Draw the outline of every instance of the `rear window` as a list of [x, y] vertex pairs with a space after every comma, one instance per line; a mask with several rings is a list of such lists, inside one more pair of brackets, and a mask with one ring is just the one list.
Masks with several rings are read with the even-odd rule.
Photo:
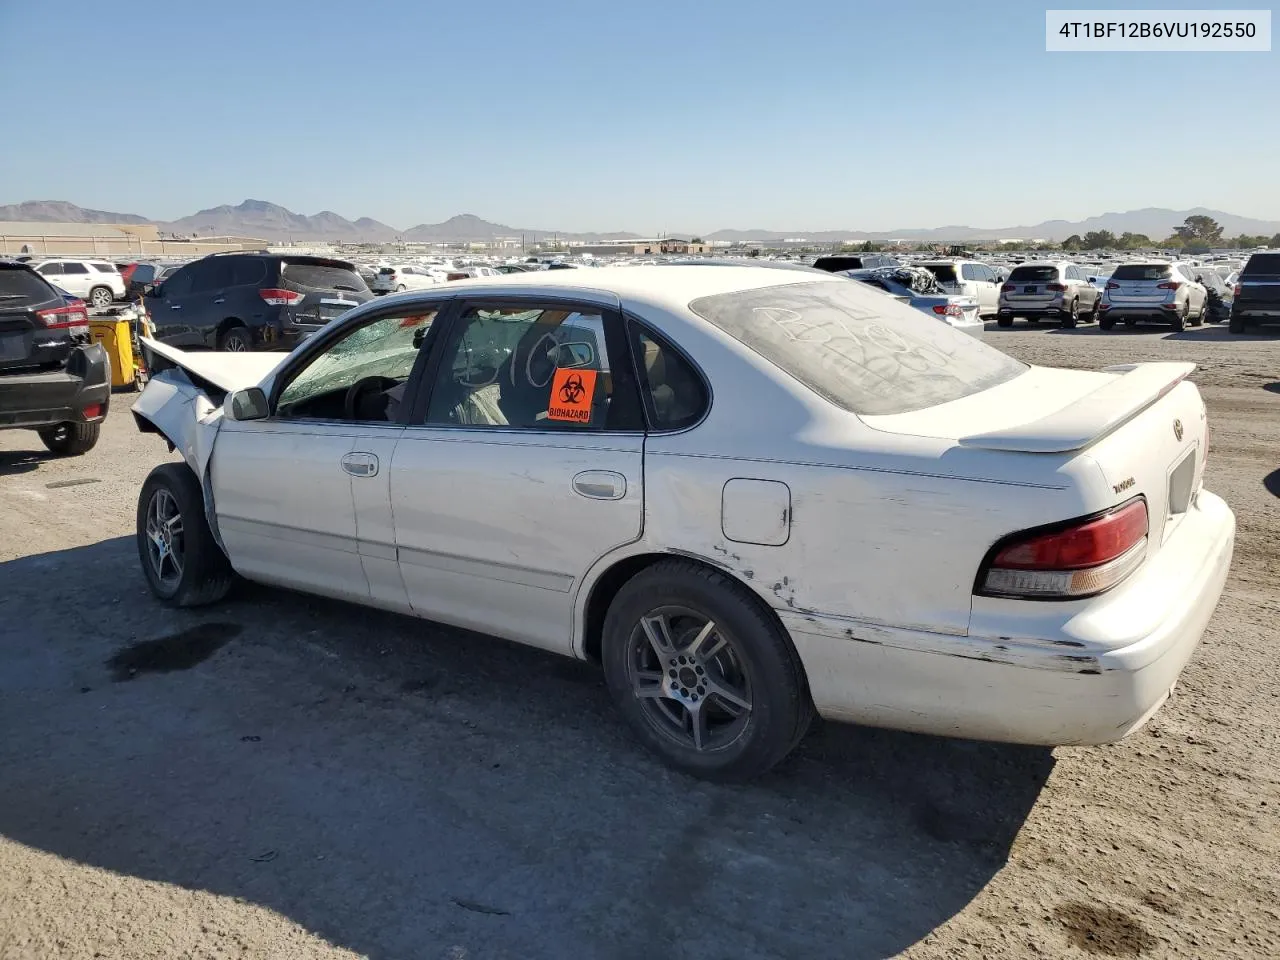
[[396, 272], [394, 268], [390, 267], [383, 267], [378, 270], [378, 274], [383, 276], [390, 275], [394, 275]]
[[0, 266], [0, 309], [12, 307], [23, 307], [35, 303], [42, 303], [54, 299], [55, 295], [51, 286], [33, 271], [23, 268], [17, 269]]
[[1273, 253], [1252, 255], [1241, 272], [1241, 277], [1266, 276], [1280, 276], [1280, 254]]
[[1058, 280], [1058, 269], [1053, 266], [1018, 266], [1013, 269], [1009, 276], [1009, 282], [1052, 282]]
[[363, 278], [352, 267], [335, 264], [285, 261], [282, 265], [282, 278], [299, 286], [306, 287], [359, 292], [368, 292], [368, 288]]
[[923, 409], [986, 390], [1020, 375], [1027, 367], [982, 342], [912, 308], [856, 283], [842, 281], [782, 285], [705, 297], [690, 303], [690, 309], [835, 405], [859, 415], [887, 415]]
[[1112, 275], [1112, 280], [1135, 281], [1151, 281], [1168, 279], [1172, 270], [1168, 264], [1132, 264], [1118, 266]]
[[934, 275], [940, 283], [955, 283], [957, 280], [955, 265], [945, 264], [934, 264], [932, 265], [924, 265], [926, 269]]

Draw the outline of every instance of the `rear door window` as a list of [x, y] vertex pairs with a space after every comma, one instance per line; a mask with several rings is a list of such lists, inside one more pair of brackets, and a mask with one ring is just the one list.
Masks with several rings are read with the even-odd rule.
[[1026, 366], [982, 342], [900, 302], [859, 285], [842, 281], [782, 285], [704, 297], [691, 303], [689, 308], [836, 406], [859, 415], [887, 415], [922, 409], [965, 397], [1011, 380], [1026, 370]]
[[1112, 275], [1112, 279], [1116, 281], [1157, 281], [1168, 279], [1170, 275], [1170, 266], [1166, 264], [1128, 264], [1118, 266]]
[[266, 278], [266, 265], [264, 261], [258, 258], [240, 258], [231, 262], [231, 269], [230, 286], [255, 286], [264, 282]]
[[106, 263], [94, 262], [90, 265], [98, 272], [105, 273], [118, 273], [117, 268], [112, 264]]
[[62, 273], [66, 275], [87, 275], [89, 271], [85, 264], [73, 261], [62, 263]]
[[972, 264], [963, 264], [961, 268], [961, 275], [964, 280], [978, 280], [983, 279], [979, 274], [976, 265]]

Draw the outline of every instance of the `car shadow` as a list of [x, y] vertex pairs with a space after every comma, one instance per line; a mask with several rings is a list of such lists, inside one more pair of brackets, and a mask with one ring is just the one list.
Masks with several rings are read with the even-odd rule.
[[[716, 785], [671, 772], [642, 751], [617, 718], [595, 666], [419, 620], [267, 588], [240, 585], [222, 605], [178, 612], [159, 605], [142, 586], [132, 537], [0, 563], [7, 607], [24, 615], [0, 617], [0, 764], [5, 772], [0, 834], [21, 844], [119, 874], [262, 904], [331, 942], [377, 959], [409, 956], [646, 957], [888, 956], [916, 943], [967, 905], [998, 873], [1054, 765], [1051, 751], [819, 723], [788, 762], [752, 785]], [[76, 602], [49, 604], [49, 582], [76, 584]]]
[[31, 472], [38, 469], [41, 464], [56, 457], [52, 454], [43, 450], [5, 450], [0, 452], [0, 476], [16, 475]]
[[1266, 476], [1263, 481], [1264, 486], [1273, 496], [1280, 497], [1280, 469], [1277, 469]]

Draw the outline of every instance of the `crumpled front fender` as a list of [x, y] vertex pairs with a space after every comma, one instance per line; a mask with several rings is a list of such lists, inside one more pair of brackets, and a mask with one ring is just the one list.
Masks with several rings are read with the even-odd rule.
[[200, 480], [204, 494], [205, 513], [217, 543], [222, 544], [217, 525], [209, 473], [209, 466], [217, 434], [223, 419], [222, 407], [214, 404], [203, 390], [194, 384], [181, 369], [173, 368], [155, 374], [131, 408], [140, 430], [161, 433], [179, 453]]

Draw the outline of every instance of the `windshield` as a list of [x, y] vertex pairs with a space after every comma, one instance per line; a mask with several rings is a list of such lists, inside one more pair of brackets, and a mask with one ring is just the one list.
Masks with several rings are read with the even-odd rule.
[[1170, 275], [1170, 266], [1166, 264], [1131, 264], [1118, 266], [1112, 275], [1112, 279], [1118, 281], [1151, 281], [1167, 279]]
[[1048, 265], [1046, 266], [1020, 266], [1014, 268], [1009, 277], [1009, 282], [1053, 282], [1058, 280], [1058, 269], [1054, 266]]
[[1027, 367], [982, 342], [906, 305], [859, 285], [842, 281], [784, 285], [711, 296], [694, 301], [689, 308], [837, 406], [857, 414], [880, 415], [910, 412], [965, 397], [1008, 381], [1023, 372]]

